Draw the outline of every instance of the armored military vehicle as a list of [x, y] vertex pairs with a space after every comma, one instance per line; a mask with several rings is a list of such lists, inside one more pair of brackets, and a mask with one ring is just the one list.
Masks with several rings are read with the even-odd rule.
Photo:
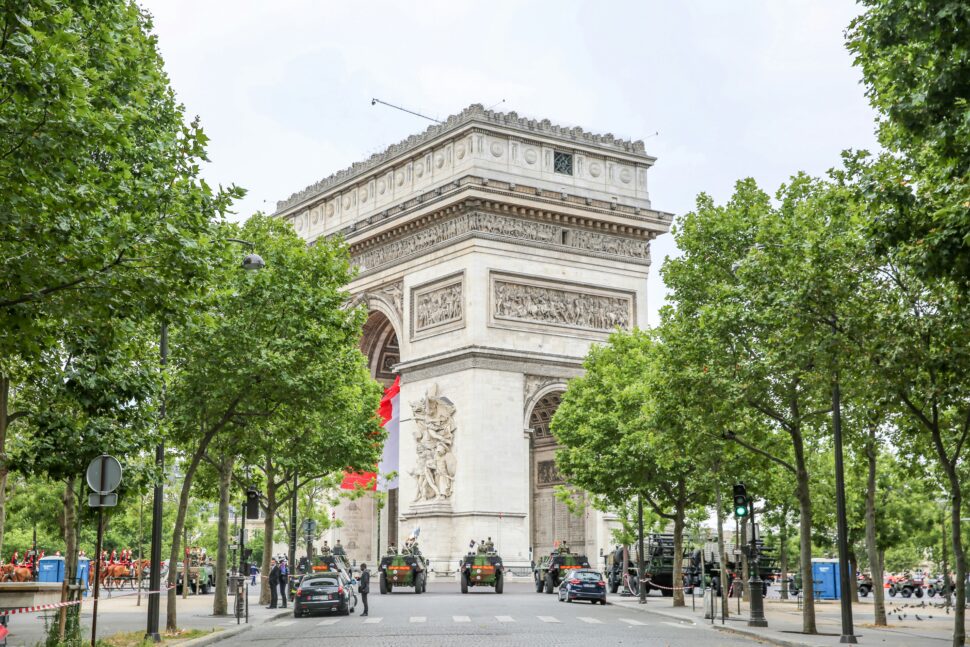
[[315, 572], [340, 571], [347, 577], [351, 577], [351, 567], [347, 561], [345, 556], [334, 554], [323, 554], [315, 556], [310, 571]]
[[391, 593], [395, 588], [411, 587], [417, 595], [426, 591], [427, 565], [419, 551], [406, 551], [401, 554], [390, 552], [381, 559], [379, 570], [379, 589], [381, 594]]
[[862, 573], [857, 576], [857, 588], [859, 596], [866, 598], [873, 588], [873, 581], [871, 575]]
[[589, 561], [586, 556], [570, 552], [565, 544], [549, 555], [542, 557], [535, 567], [534, 575], [537, 594], [543, 592], [550, 594], [554, 592], [569, 573], [573, 570], [590, 568]]
[[504, 569], [501, 558], [495, 551], [483, 551], [479, 552], [470, 552], [461, 560], [460, 573], [461, 581], [460, 585], [462, 594], [468, 593], [469, 587], [493, 587], [496, 593], [501, 594], [504, 589]]
[[922, 598], [924, 594], [924, 583], [922, 578], [917, 578], [907, 573], [891, 582], [888, 591], [890, 597], [895, 597], [898, 592], [902, 597], [908, 598], [914, 595], [918, 598]]
[[[629, 586], [633, 593], [638, 581], [637, 572], [637, 554], [634, 550], [619, 546], [607, 555], [605, 578], [610, 593], [617, 593], [626, 582]], [[627, 560], [625, 570], [623, 564], [623, 556], [625, 549], [627, 553]]]

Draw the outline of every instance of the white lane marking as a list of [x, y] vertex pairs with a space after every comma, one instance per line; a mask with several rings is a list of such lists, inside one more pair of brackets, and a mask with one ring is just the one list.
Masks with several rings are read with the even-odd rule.
[[422, 623], [426, 622], [426, 617], [422, 616], [412, 616], [414, 617], [410, 617], [410, 622], [413, 623]]
[[459, 615], [457, 616], [453, 616], [453, 621], [457, 623], [471, 622], [470, 621], [470, 616]]
[[537, 616], [537, 618], [543, 622], [548, 623], [560, 623], [560, 622], [557, 618], [550, 616]]
[[694, 624], [693, 622], [687, 623], [665, 621], [662, 623], [670, 626], [685, 629], [691, 629]]
[[295, 623], [295, 620], [286, 620], [288, 621], [284, 621], [276, 623], [277, 628], [278, 627], [284, 627], [289, 626]]
[[317, 626], [328, 626], [333, 625], [340, 621], [340, 618], [330, 618], [317, 623]]
[[382, 617], [376, 617], [372, 618], [368, 617], [364, 622], [366, 624], [376, 624], [380, 623], [383, 619]]
[[602, 624], [602, 621], [596, 618], [590, 617], [578, 617], [579, 620], [585, 623], [594, 624]]
[[637, 626], [644, 626], [647, 624], [636, 620], [625, 618], [620, 618], [619, 620], [630, 625]]
[[497, 621], [505, 623], [510, 622], [515, 622], [515, 621], [511, 616], [503, 615], [497, 615], [495, 617]]

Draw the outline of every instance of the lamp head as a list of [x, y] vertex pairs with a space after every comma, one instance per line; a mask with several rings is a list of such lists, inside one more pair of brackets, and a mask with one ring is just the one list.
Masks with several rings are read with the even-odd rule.
[[252, 271], [259, 270], [265, 267], [265, 262], [258, 254], [250, 253], [242, 260], [242, 268], [248, 271]]

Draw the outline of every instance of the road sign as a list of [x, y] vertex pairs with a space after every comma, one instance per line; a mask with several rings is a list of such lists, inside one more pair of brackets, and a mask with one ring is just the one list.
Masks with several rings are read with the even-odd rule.
[[113, 491], [120, 485], [122, 477], [122, 470], [121, 465], [118, 460], [111, 456], [104, 454], [91, 461], [87, 469], [86, 476], [87, 483], [91, 489], [98, 493], [105, 494]]
[[117, 505], [118, 499], [118, 493], [112, 493], [100, 494], [98, 493], [90, 493], [88, 506], [93, 508], [98, 507], [113, 507]]
[[317, 526], [317, 522], [312, 519], [306, 519], [302, 525], [304, 534], [309, 535], [315, 533]]

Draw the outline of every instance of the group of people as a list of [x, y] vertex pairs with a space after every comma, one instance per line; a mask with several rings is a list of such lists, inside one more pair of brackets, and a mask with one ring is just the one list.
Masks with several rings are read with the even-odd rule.
[[[486, 554], [495, 552], [495, 547], [491, 537], [488, 537], [487, 540], [482, 540], [478, 542], [477, 549], [477, 554]], [[474, 540], [472, 540], [472, 544], [474, 545]]]
[[283, 555], [278, 558], [273, 558], [270, 562], [270, 572], [268, 576], [268, 581], [271, 594], [271, 602], [268, 608], [273, 609], [278, 608], [278, 605], [283, 608], [287, 608], [287, 585], [289, 578], [289, 570], [286, 558]]

